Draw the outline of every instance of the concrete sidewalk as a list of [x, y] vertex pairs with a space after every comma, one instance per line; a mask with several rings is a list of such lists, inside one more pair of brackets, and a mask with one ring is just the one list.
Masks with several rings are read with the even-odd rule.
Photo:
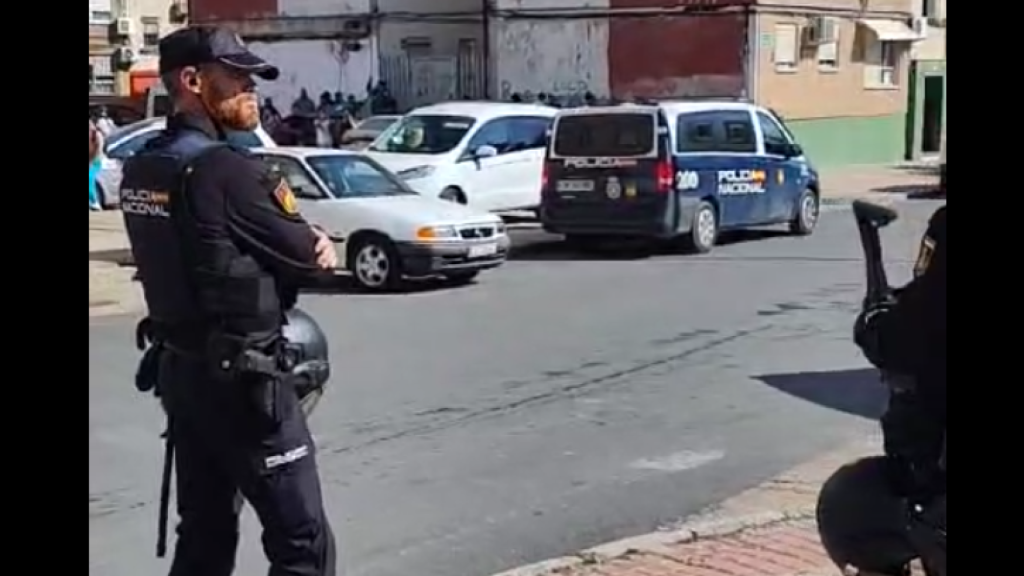
[[131, 280], [135, 269], [122, 265], [129, 260], [129, 245], [124, 231], [122, 215], [114, 210], [106, 212], [89, 212], [89, 317], [99, 316], [137, 313], [144, 309], [140, 286]]
[[795, 468], [763, 484], [726, 501], [712, 510], [676, 527], [600, 546], [574, 555], [508, 571], [495, 576], [837, 576], [841, 573], [828, 559], [820, 545], [814, 522], [814, 508], [819, 487], [832, 472], [845, 462], [880, 452], [880, 438], [873, 437], [850, 445]]

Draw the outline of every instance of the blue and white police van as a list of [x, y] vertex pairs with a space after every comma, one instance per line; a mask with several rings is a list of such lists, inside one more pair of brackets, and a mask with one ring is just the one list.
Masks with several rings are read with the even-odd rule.
[[712, 250], [721, 231], [785, 223], [795, 235], [810, 235], [819, 219], [820, 191], [818, 175], [781, 119], [771, 111], [747, 102], [731, 100], [694, 100], [642, 105], [579, 108], [560, 111], [553, 121], [544, 163], [540, 220], [545, 230], [574, 239], [589, 237], [642, 237], [686, 240], [697, 253]]

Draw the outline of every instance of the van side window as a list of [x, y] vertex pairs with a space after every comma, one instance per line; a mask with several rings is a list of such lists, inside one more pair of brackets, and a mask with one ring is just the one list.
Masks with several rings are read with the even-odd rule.
[[527, 150], [540, 149], [546, 147], [547, 131], [550, 126], [550, 119], [545, 117], [517, 117], [512, 119], [510, 131], [511, 141], [511, 151], [523, 151]]
[[511, 126], [512, 122], [512, 118], [498, 118], [490, 121], [483, 125], [472, 137], [466, 148], [466, 153], [470, 154], [482, 146], [488, 145], [494, 147], [500, 155], [509, 152], [512, 141]]
[[785, 156], [789, 149], [790, 141], [787, 135], [773, 118], [762, 112], [758, 112], [757, 115], [764, 141], [765, 154]]
[[681, 153], [757, 153], [757, 145], [750, 112], [737, 110], [723, 110], [721, 111], [700, 112], [680, 115], [677, 121], [677, 151]]

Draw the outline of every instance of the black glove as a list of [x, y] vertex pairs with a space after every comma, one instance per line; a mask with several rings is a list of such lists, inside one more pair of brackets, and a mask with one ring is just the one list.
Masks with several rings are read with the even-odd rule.
[[896, 304], [895, 298], [887, 298], [886, 300], [867, 306], [858, 315], [853, 326], [853, 337], [854, 341], [868, 360], [876, 367], [883, 368], [883, 361], [880, 348], [877, 329], [877, 322], [887, 314]]

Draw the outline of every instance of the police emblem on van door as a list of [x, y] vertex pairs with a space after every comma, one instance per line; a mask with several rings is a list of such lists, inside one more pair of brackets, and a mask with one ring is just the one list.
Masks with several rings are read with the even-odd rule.
[[622, 186], [618, 178], [614, 177], [610, 177], [607, 182], [606, 189], [606, 194], [609, 199], [619, 199], [622, 195]]

